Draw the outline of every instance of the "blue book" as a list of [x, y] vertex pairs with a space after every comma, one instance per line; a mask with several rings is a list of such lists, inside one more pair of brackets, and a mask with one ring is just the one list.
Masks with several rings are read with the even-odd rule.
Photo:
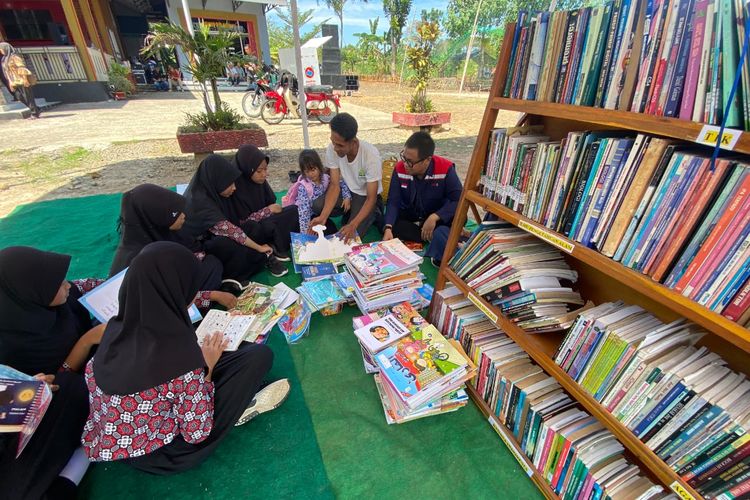
[[690, 56], [689, 52], [692, 44], [695, 12], [693, 6], [695, 2], [689, 2], [693, 4], [690, 9], [686, 14], [686, 26], [681, 40], [677, 58], [677, 64], [674, 70], [670, 84], [667, 88], [669, 89], [666, 103], [664, 109], [664, 116], [671, 117], [676, 117], [679, 112], [685, 85], [685, 80], [688, 63]]
[[603, 138], [599, 147], [585, 184], [584, 193], [577, 208], [569, 233], [571, 239], [575, 239], [575, 235], [577, 234], [578, 226], [582, 219], [585, 215], [588, 207], [600, 173], [603, 161], [604, 154], [609, 143], [613, 139], [607, 138]]
[[664, 448], [656, 451], [657, 455], [663, 458], [665, 461], [671, 458], [671, 455], [677, 450], [694, 434], [699, 430], [706, 426], [723, 412], [721, 408], [713, 404], [710, 409], [703, 414], [693, 425], [686, 429], [673, 439], [671, 435], [667, 441], [668, 445]]
[[682, 396], [683, 391], [687, 392], [687, 389], [682, 382], [678, 382], [656, 406], [649, 412], [646, 415], [636, 427], [632, 430], [635, 435], [639, 437], [650, 429], [652, 423], [658, 422], [659, 419], [664, 412], [668, 411], [672, 403], [677, 401]]
[[326, 277], [335, 275], [337, 271], [336, 267], [330, 263], [320, 263], [322, 264], [306, 265], [301, 265], [300, 268], [303, 279], [307, 281], [315, 281]]
[[750, 276], [750, 262], [747, 262], [744, 266], [725, 287], [717, 296], [710, 305], [711, 310], [723, 310], [729, 303], [733, 299], [735, 295]]
[[692, 294], [697, 302], [704, 304], [708, 301], [709, 297], [704, 295], [713, 284], [735, 254], [744, 243], [750, 232], [750, 224], [746, 224], [742, 229], [738, 236], [732, 242], [728, 249], [724, 254], [722, 258], [708, 276], [704, 278], [701, 286], [695, 291]]

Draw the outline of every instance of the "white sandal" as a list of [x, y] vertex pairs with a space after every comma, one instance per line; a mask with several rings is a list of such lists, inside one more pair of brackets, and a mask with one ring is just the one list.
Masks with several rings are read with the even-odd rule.
[[240, 417], [235, 425], [236, 427], [244, 424], [261, 414], [277, 408], [285, 401], [290, 392], [290, 385], [288, 379], [281, 379], [270, 384], [265, 387], [256, 394], [250, 404]]

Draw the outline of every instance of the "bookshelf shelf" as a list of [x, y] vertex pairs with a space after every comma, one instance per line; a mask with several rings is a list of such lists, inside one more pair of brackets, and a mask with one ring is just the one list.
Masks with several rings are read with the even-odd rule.
[[673, 290], [593, 250], [568, 239], [562, 235], [544, 227], [508, 208], [484, 197], [476, 191], [466, 191], [466, 199], [516, 226], [533, 226], [573, 247], [571, 254], [574, 258], [605, 272], [608, 276], [636, 291], [644, 294], [678, 314], [687, 318], [745, 351], [750, 353], [750, 330], [716, 313]]
[[467, 384], [466, 389], [469, 395], [493, 428], [501, 437], [505, 444], [512, 448], [512, 452], [521, 465], [540, 490], [543, 495], [550, 500], [557, 499], [558, 497], [522, 451], [512, 435], [508, 432], [495, 416], [487, 404], [475, 390], [472, 385]]
[[[695, 143], [704, 124], [701, 123], [672, 118], [625, 111], [613, 110], [583, 106], [497, 97], [492, 97], [489, 102], [492, 108], [498, 110], [506, 110], [522, 112], [527, 114], [576, 121], [589, 125], [594, 124], [613, 128], [629, 130], [668, 137]], [[733, 152], [750, 153], [750, 133], [742, 132]]]
[[702, 497], [688, 485], [628, 429], [604, 408], [559, 366], [555, 362], [553, 358], [554, 353], [562, 339], [561, 336], [544, 334], [536, 335], [528, 334], [503, 316], [499, 310], [477, 295], [448, 267], [441, 271], [448, 280], [473, 302], [481, 304], [483, 309], [491, 313], [488, 317], [503, 331], [528, 353], [530, 357], [550, 375], [556, 379], [564, 389], [590, 413], [606, 426], [629, 451], [668, 488], [672, 488], [675, 483], [685, 492], [697, 499]]

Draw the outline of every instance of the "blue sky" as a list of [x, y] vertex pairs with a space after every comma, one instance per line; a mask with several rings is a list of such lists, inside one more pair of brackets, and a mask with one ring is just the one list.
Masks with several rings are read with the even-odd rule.
[[[354, 0], [348, 0], [344, 8], [344, 45], [351, 43], [356, 43], [357, 39], [353, 35], [357, 33], [369, 31], [369, 20], [380, 16], [378, 30], [379, 35], [386, 31], [387, 21], [383, 10], [382, 1], [375, 0], [365, 3]], [[319, 5], [315, 0], [298, 0], [298, 7], [300, 11], [314, 9], [315, 15], [312, 22], [317, 23], [329, 18], [329, 23], [338, 25], [338, 19], [334, 12], [326, 8], [322, 0]], [[418, 15], [424, 9], [428, 10], [432, 8], [443, 10], [447, 7], [448, 0], [413, 0], [410, 16], [414, 13]], [[269, 21], [277, 21], [276, 13], [273, 11], [268, 14]]]

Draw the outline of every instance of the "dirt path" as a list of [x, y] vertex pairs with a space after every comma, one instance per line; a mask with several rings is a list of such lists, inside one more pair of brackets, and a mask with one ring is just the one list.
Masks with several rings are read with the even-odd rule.
[[[0, 122], [0, 129], [6, 149], [0, 151], [0, 217], [8, 215], [17, 205], [41, 200], [120, 192], [145, 182], [168, 186], [188, 182], [195, 168], [193, 157], [180, 152], [173, 134], [187, 112], [195, 112], [203, 106], [197, 97], [187, 93], [148, 93], [127, 101], [63, 105], [43, 114], [41, 119]], [[391, 122], [389, 110], [398, 109], [397, 101], [408, 99], [408, 91], [391, 84], [365, 83], [360, 93], [343, 99], [342, 110], [354, 114], [360, 125], [359, 137], [376, 145], [383, 156], [396, 155], [411, 132], [397, 128]], [[436, 94], [432, 100], [441, 108], [454, 111], [454, 124], [450, 130], [435, 134], [439, 154], [455, 160], [463, 179], [474, 146], [486, 99], [474, 96], [455, 100], [450, 94]], [[299, 120], [287, 120], [273, 127], [257, 120], [268, 134], [271, 169], [269, 180], [276, 191], [288, 187], [287, 171], [297, 169], [296, 160], [303, 143]], [[322, 153], [329, 142], [329, 127], [315, 122], [310, 128], [311, 146]], [[221, 96], [239, 110], [242, 93], [228, 93]], [[510, 113], [497, 121], [506, 125], [516, 120], [516, 113]]]

